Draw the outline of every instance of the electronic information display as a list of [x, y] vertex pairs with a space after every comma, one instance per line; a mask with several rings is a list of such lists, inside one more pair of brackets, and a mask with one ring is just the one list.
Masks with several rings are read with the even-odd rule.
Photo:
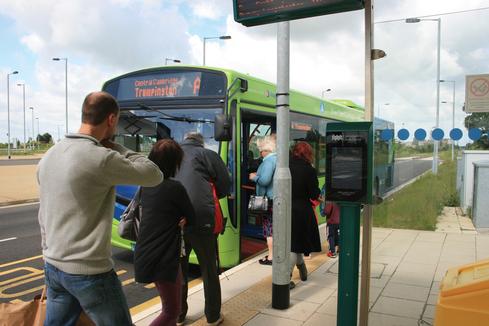
[[205, 71], [179, 70], [180, 71], [164, 70], [148, 70], [125, 75], [107, 82], [103, 89], [111, 94], [119, 101], [135, 101], [149, 99], [179, 98], [186, 97], [217, 96], [224, 97], [226, 90], [226, 77], [222, 74]]
[[360, 9], [364, 8], [364, 0], [234, 0], [235, 20], [246, 26], [251, 26], [296, 19], [336, 13]]
[[[370, 203], [371, 199], [371, 182], [369, 182], [369, 176], [371, 168], [371, 147], [371, 123], [331, 123], [327, 125], [326, 138], [326, 199], [329, 201]], [[359, 126], [358, 130], [351, 130], [354, 125]], [[347, 130], [340, 129], [346, 126]]]

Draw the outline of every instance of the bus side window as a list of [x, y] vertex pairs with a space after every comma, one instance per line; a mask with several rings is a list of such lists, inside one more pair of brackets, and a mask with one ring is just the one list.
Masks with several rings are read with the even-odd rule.
[[321, 162], [320, 156], [325, 154], [320, 154], [320, 145], [321, 133], [319, 130], [319, 125], [320, 118], [294, 112], [290, 112], [290, 124], [291, 129], [290, 134], [290, 147], [292, 148], [296, 142], [301, 141], [307, 142], [313, 148], [313, 160], [312, 164], [316, 169], [320, 175], [325, 173], [325, 163]]

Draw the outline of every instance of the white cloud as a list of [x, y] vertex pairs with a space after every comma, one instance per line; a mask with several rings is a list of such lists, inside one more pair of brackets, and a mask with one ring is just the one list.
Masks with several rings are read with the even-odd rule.
[[211, 3], [206, 1], [196, 1], [191, 4], [191, 6], [194, 14], [198, 17], [212, 19], [216, 19], [220, 17], [221, 15], [220, 11]]
[[186, 1], [191, 8], [193, 13], [196, 17], [214, 20], [226, 15], [232, 11], [232, 1], [226, 0], [189, 0]]
[[44, 40], [38, 35], [34, 33], [32, 33], [21, 38], [21, 42], [27, 46], [30, 50], [36, 53], [42, 52], [44, 50], [45, 44]]
[[[30, 103], [34, 103], [55, 132], [55, 121], [64, 122], [64, 70], [61, 64], [50, 61], [53, 56], [69, 57], [70, 124], [74, 129], [79, 122], [79, 108], [85, 94], [100, 87], [104, 80], [132, 70], [164, 64], [164, 58], [178, 58], [185, 63], [200, 64], [202, 60], [202, 37], [188, 31], [195, 26], [208, 26], [209, 30], [232, 36], [230, 41], [211, 40], [206, 43], [206, 60], [208, 65], [229, 68], [275, 82], [276, 78], [276, 24], [247, 28], [233, 21], [232, 2], [228, 0], [112, 0], [108, 1], [86, 0], [59, 1], [55, 0], [19, 0], [0, 2], [0, 13], [13, 19], [22, 43], [38, 57], [35, 72], [38, 85], [36, 90], [28, 93]], [[419, 127], [429, 128], [433, 125], [436, 108], [436, 22], [406, 24], [402, 21], [375, 25], [375, 46], [387, 51], [387, 57], [375, 63], [375, 110], [382, 102], [391, 104], [381, 108], [382, 116], [413, 130]], [[327, 97], [352, 99], [360, 104], [364, 102], [364, 51], [363, 10], [347, 13], [295, 21], [291, 22], [291, 87], [319, 97], [324, 89], [332, 88]], [[460, 110], [464, 100], [464, 75], [489, 72], [489, 46], [486, 41], [489, 28], [489, 10], [464, 14], [442, 16], [441, 59], [441, 78], [457, 81], [456, 96], [457, 126], [462, 126], [464, 115]], [[376, 0], [375, 21], [418, 16], [487, 6], [487, 0], [445, 1], [402, 0], [396, 1]], [[451, 127], [451, 105], [443, 103], [440, 107], [441, 126]], [[451, 87], [441, 84], [441, 100], [451, 99]], [[18, 90], [12, 93], [12, 105], [19, 106]], [[0, 78], [0, 88], [5, 89], [5, 82]], [[0, 119], [6, 118], [1, 111]], [[6, 102], [2, 96], [0, 104]]]

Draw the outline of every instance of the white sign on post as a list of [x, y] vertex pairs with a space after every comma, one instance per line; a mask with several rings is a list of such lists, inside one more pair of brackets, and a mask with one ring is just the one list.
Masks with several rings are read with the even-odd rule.
[[466, 75], [466, 89], [465, 108], [465, 112], [469, 113], [480, 112], [489, 112], [489, 74], [482, 74], [480, 75]]

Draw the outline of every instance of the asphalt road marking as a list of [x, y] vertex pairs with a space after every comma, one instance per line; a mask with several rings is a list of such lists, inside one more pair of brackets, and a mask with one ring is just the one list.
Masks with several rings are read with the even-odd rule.
[[10, 237], [12, 238], [0, 239], [0, 242], [4, 242], [14, 240], [18, 238], [16, 237]]
[[[131, 316], [134, 316], [146, 310], [155, 305], [161, 304], [161, 301], [159, 296], [157, 296], [140, 304], [131, 308], [130, 307], [130, 312]], [[188, 290], [195, 286], [201, 283], [202, 283], [202, 278], [198, 278], [189, 282], [188, 286]], [[145, 288], [151, 288], [155, 287], [153, 282], [145, 286]]]
[[[19, 271], [25, 271], [30, 272], [30, 273], [13, 278], [5, 280], [6, 281], [0, 281], [0, 286], [18, 281], [29, 278], [32, 276], [36, 276], [44, 273], [43, 270], [35, 269], [37, 268], [27, 267], [18, 267], [20, 268], [16, 268], [6, 271], [0, 272], [0, 276], [11, 274], [12, 274]], [[1, 290], [0, 292], [0, 298], [1, 296]]]
[[134, 307], [130, 308], [130, 312], [131, 316], [134, 316], [139, 313], [144, 311], [153, 306], [159, 304], [161, 304], [161, 301], [159, 296], [157, 296]]
[[19, 260], [15, 261], [14, 261], [0, 265], [0, 269], [1, 268], [17, 264], [29, 261], [38, 259], [43, 257], [43, 255], [37, 255], [39, 256], [35, 256]]
[[135, 279], [133, 278], [131, 278], [126, 280], [122, 282], [121, 281], [122, 286], [126, 286], [127, 285], [135, 282]]
[[43, 274], [24, 280], [18, 282], [10, 283], [8, 285], [0, 287], [0, 298], [13, 298], [22, 296], [31, 293], [41, 290], [44, 286], [45, 285], [40, 285], [40, 286], [28, 289], [24, 291], [8, 294], [4, 293], [4, 291], [30, 282], [44, 278], [44, 274]]
[[[24, 266], [25, 267], [14, 267], [11, 269], [5, 270], [0, 272], [0, 276], [17, 273], [17, 276], [7, 280], [0, 281], [0, 298], [5, 299], [13, 299], [9, 301], [15, 303], [25, 302], [18, 298], [24, 295], [39, 291], [41, 291], [44, 285], [35, 286], [26, 290], [13, 293], [11, 291], [16, 288], [32, 282], [35, 283], [44, 278], [44, 273], [42, 269]], [[130, 312], [133, 316], [153, 306], [161, 303], [159, 295], [155, 297], [130, 308]], [[5, 263], [0, 265], [0, 268], [4, 268], [15, 265], [40, 259], [42, 259], [43, 255], [39, 255]], [[200, 278], [189, 281], [189, 288], [190, 288], [202, 282]], [[124, 287], [135, 282], [135, 278], [130, 278], [121, 282]], [[122, 269], [115, 271], [118, 276], [126, 274], [128, 270]], [[144, 288], [149, 289], [155, 288], [154, 283], [144, 285]], [[19, 276], [19, 272], [25, 272]], [[10, 293], [3, 293], [9, 290]]]

